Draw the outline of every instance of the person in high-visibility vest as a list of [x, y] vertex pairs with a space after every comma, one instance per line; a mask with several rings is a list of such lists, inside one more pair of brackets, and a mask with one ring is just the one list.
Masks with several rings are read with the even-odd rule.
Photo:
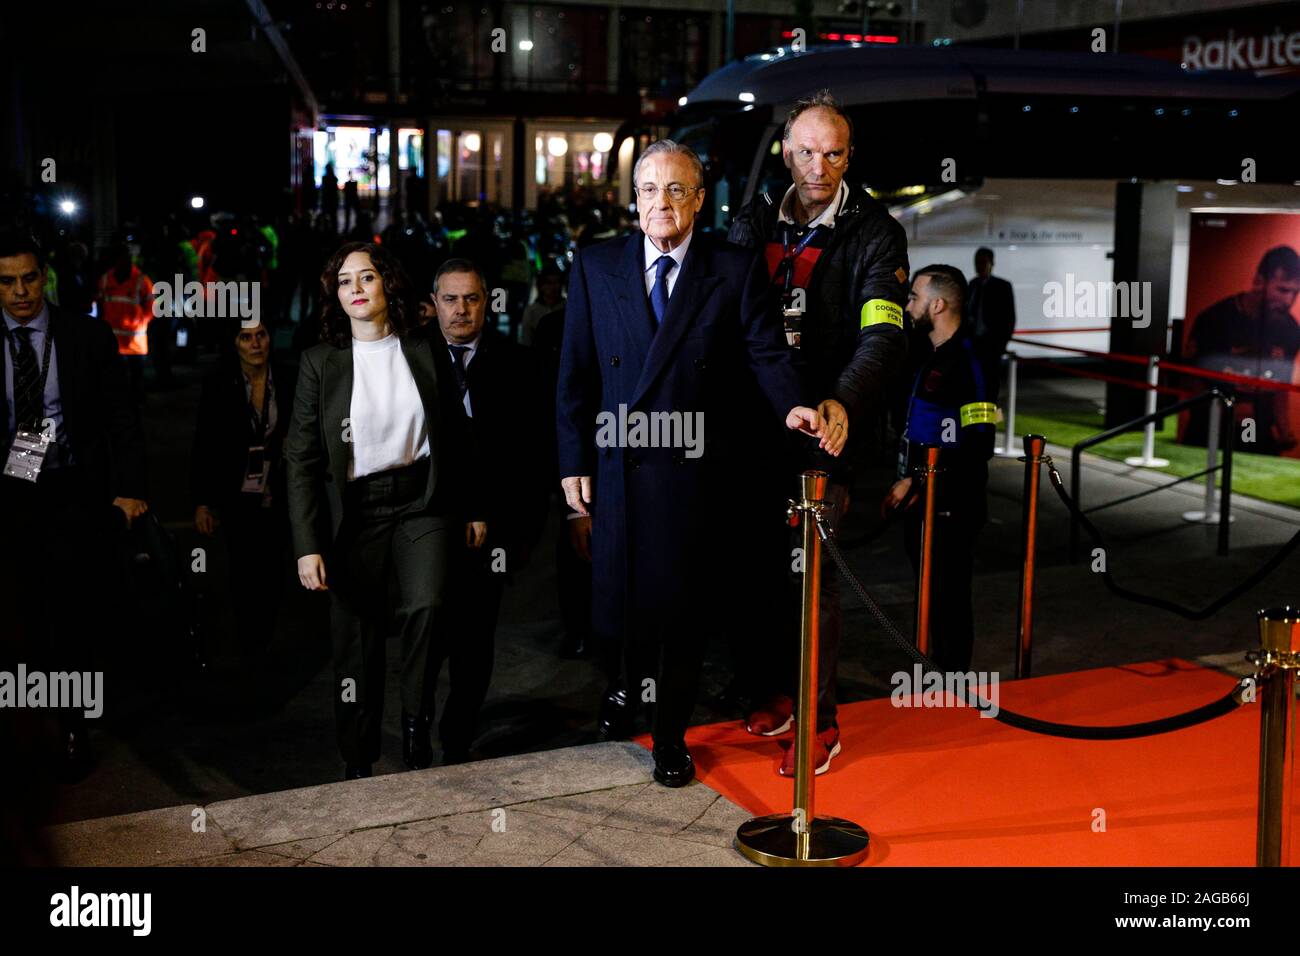
[[99, 313], [113, 329], [117, 339], [118, 351], [126, 363], [131, 391], [138, 401], [143, 395], [143, 366], [148, 353], [148, 325], [152, 318], [153, 282], [133, 262], [128, 248], [123, 245], [116, 252], [114, 266], [101, 276], [99, 283]]

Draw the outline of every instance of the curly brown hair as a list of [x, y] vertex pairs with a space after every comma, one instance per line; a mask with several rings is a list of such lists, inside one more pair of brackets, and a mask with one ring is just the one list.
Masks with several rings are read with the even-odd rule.
[[321, 323], [320, 340], [340, 348], [350, 348], [352, 335], [350, 320], [338, 299], [338, 273], [348, 256], [357, 251], [366, 254], [382, 280], [387, 306], [388, 325], [393, 333], [401, 337], [417, 326], [415, 298], [412, 285], [404, 269], [393, 254], [377, 243], [349, 242], [340, 247], [328, 261], [321, 275]]

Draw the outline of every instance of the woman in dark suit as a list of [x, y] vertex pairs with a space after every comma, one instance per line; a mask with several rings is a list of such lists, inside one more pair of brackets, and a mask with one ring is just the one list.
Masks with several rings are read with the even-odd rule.
[[282, 448], [292, 412], [297, 369], [272, 360], [270, 333], [260, 321], [249, 328], [241, 323], [232, 336], [233, 349], [204, 380], [191, 457], [191, 491], [195, 529], [208, 538], [222, 525], [229, 557], [231, 595], [241, 653], [245, 665], [271, 642], [283, 588], [283, 558], [289, 540]]
[[385, 669], [385, 642], [390, 616], [396, 620], [402, 639], [401, 695], [404, 763], [413, 770], [433, 763], [429, 733], [439, 654], [430, 647], [441, 617], [453, 536], [463, 534], [470, 547], [480, 547], [487, 531], [470, 480], [471, 438], [446, 349], [435, 349], [419, 325], [409, 282], [395, 258], [380, 245], [347, 243], [328, 261], [322, 277], [321, 343], [303, 352], [292, 423], [285, 446], [291, 526], [299, 578], [305, 588], [330, 592], [337, 737], [346, 764], [345, 779], [369, 776], [380, 751]]

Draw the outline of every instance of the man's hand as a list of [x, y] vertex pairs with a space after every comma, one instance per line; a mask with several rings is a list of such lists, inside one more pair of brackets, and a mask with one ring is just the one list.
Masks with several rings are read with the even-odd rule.
[[785, 421], [787, 427], [805, 434], [819, 438], [826, 434], [827, 426], [820, 412], [812, 408], [800, 406], [791, 409]]
[[211, 537], [220, 521], [206, 505], [200, 505], [195, 508], [194, 519], [194, 525], [197, 532], [204, 536]]
[[882, 519], [887, 517], [890, 512], [900, 507], [909, 496], [914, 480], [909, 476], [896, 482], [881, 502], [880, 510]]
[[574, 511], [584, 516], [589, 516], [590, 512], [587, 506], [591, 504], [592, 498], [592, 480], [590, 476], [563, 477], [561, 484], [564, 492], [567, 505]]
[[586, 562], [592, 561], [591, 544], [592, 518], [588, 516], [567, 519], [568, 531], [570, 545], [575, 553]]
[[469, 548], [474, 549], [481, 547], [486, 539], [487, 529], [486, 523], [481, 521], [473, 521], [466, 524], [466, 543]]
[[126, 517], [126, 523], [128, 530], [135, 520], [148, 512], [148, 506], [146, 501], [138, 499], [119, 497], [112, 500], [112, 504], [122, 510]]
[[328, 590], [324, 561], [322, 554], [308, 554], [297, 559], [297, 567], [299, 579], [304, 588], [311, 590]]
[[826, 421], [826, 429], [819, 444], [820, 448], [826, 451], [833, 456], [838, 456], [842, 451], [847, 441], [848, 433], [848, 414], [840, 402], [834, 399], [826, 399], [818, 407], [818, 411]]

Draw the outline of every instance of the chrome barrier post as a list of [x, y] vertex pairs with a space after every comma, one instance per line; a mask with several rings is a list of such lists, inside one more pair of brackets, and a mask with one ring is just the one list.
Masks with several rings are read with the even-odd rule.
[[1021, 459], [1026, 464], [1022, 505], [1023, 553], [1017, 635], [1016, 679], [1030, 677], [1032, 650], [1033, 600], [1036, 553], [1037, 510], [1041, 473], [1046, 440], [1042, 435], [1028, 434], [1023, 437], [1025, 454]]
[[794, 805], [792, 813], [769, 815], [752, 819], [739, 826], [735, 839], [737, 849], [747, 858], [766, 866], [853, 866], [867, 856], [870, 841], [865, 829], [853, 822], [835, 817], [814, 817], [815, 775], [813, 761], [816, 726], [821, 542], [817, 527], [829, 505], [824, 499], [829, 474], [821, 471], [804, 471], [801, 476], [801, 498], [790, 501], [788, 512], [792, 524], [801, 523], [803, 552], [801, 654], [795, 745]]
[[[1183, 520], [1194, 523], [1211, 524], [1219, 522], [1219, 514], [1215, 507], [1216, 475], [1215, 470], [1211, 470], [1206, 474], [1203, 510], [1185, 511], [1182, 516]], [[1218, 463], [1218, 448], [1222, 427], [1221, 423], [1222, 413], [1221, 396], [1217, 395], [1210, 400], [1209, 421], [1207, 431], [1207, 469], [1213, 469]]]
[[[1142, 456], [1132, 456], [1125, 459], [1125, 464], [1138, 467], [1163, 468], [1169, 466], [1169, 460], [1155, 457], [1155, 434], [1156, 422], [1153, 420], [1148, 422], [1144, 430], [1144, 441]], [[1150, 355], [1148, 365], [1148, 385], [1152, 387], [1147, 390], [1145, 413], [1149, 415], [1157, 411], [1157, 392], [1155, 388], [1159, 382], [1159, 356]]]
[[1235, 395], [1230, 392], [1223, 395], [1222, 399], [1224, 408], [1222, 441], [1223, 449], [1223, 458], [1221, 471], [1219, 501], [1219, 521], [1217, 550], [1218, 556], [1228, 555], [1230, 526], [1233, 519], [1231, 515], [1231, 506], [1233, 459], [1236, 438], [1234, 409]]
[[1300, 609], [1286, 606], [1258, 611], [1260, 650], [1247, 656], [1257, 665], [1261, 686], [1258, 811], [1257, 816], [1257, 867], [1290, 866], [1291, 819], [1294, 788], [1296, 701], [1296, 674], [1300, 664]]
[[1017, 374], [1018, 362], [1016, 353], [1007, 350], [1005, 354], [1008, 360], [1008, 394], [1006, 408], [1006, 434], [1004, 446], [995, 448], [995, 454], [1002, 457], [1017, 457], [1024, 453], [1015, 447], [1015, 422], [1017, 398]]
[[928, 657], [930, 652], [930, 618], [933, 538], [936, 511], [938, 462], [940, 447], [926, 445], [925, 450], [926, 460], [924, 465], [917, 469], [918, 474], [924, 475], [925, 484], [923, 520], [922, 524], [918, 574], [914, 642], [920, 653]]

